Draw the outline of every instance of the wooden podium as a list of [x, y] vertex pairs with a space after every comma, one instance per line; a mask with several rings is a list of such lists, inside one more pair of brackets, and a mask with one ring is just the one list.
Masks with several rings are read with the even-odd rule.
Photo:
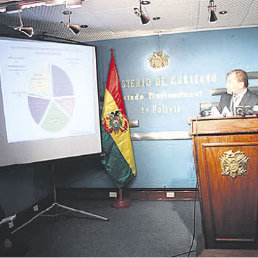
[[258, 227], [257, 223], [258, 209], [258, 118], [254, 116], [247, 117], [215, 118], [217, 119], [205, 118], [191, 119], [191, 131], [193, 142], [193, 147], [197, 177], [200, 192], [201, 210], [203, 230], [205, 243], [205, 248], [210, 249], [258, 249]]

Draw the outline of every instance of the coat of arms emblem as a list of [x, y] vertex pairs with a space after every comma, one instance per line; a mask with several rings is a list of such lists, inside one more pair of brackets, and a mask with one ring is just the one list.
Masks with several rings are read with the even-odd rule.
[[152, 56], [149, 59], [149, 63], [152, 68], [157, 69], [162, 68], [168, 65], [168, 59], [169, 57], [167, 55], [163, 54], [163, 51], [158, 51], [160, 52], [153, 52]]
[[243, 175], [247, 172], [247, 167], [249, 158], [242, 152], [240, 151], [232, 152], [234, 151], [230, 150], [226, 152], [224, 152], [224, 155], [220, 158], [219, 158], [221, 162], [222, 174], [224, 176], [231, 176], [232, 178], [236, 178]]
[[103, 120], [104, 128], [106, 132], [110, 133], [114, 132], [116, 135], [119, 131], [122, 132], [126, 132], [128, 127], [128, 121], [125, 115], [121, 114], [120, 109], [119, 109], [114, 112], [106, 112], [109, 114]]

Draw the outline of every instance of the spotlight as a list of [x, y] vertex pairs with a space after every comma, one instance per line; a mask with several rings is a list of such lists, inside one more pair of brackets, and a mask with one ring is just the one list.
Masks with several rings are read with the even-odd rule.
[[150, 21], [150, 17], [146, 15], [141, 11], [141, 15], [140, 16], [142, 23], [142, 24], [146, 24]]
[[211, 11], [210, 14], [209, 22], [215, 22], [217, 19], [216, 15], [214, 11]]
[[82, 28], [78, 25], [75, 25], [71, 24], [67, 23], [69, 24], [66, 24], [67, 28], [69, 28], [75, 35], [79, 33], [81, 29]]
[[23, 24], [21, 16], [21, 12], [20, 11], [18, 12], [20, 21], [20, 25], [19, 27], [15, 27], [14, 30], [17, 30], [23, 33], [29, 37], [32, 37], [34, 33], [34, 31], [32, 27], [24, 27]]
[[209, 2], [208, 10], [209, 14], [209, 19], [208, 17], [209, 22], [215, 22], [217, 21], [217, 17], [215, 13], [216, 9], [216, 5], [214, 5], [214, 1], [212, 0], [211, 0]]
[[142, 4], [141, 0], [140, 1], [140, 9], [138, 8], [134, 8], [135, 14], [140, 17], [142, 24], [146, 24], [150, 21], [150, 17], [145, 14], [142, 10]]
[[18, 13], [22, 11], [22, 6], [18, 4], [13, 4], [6, 7], [6, 12], [7, 14], [11, 14]]
[[77, 25], [71, 24], [71, 16], [70, 16], [72, 12], [70, 11], [64, 11], [66, 12], [62, 12], [67, 15], [68, 13], [69, 17], [68, 23], [65, 23], [66, 27], [71, 30], [72, 33], [76, 35], [77, 34], [80, 32], [81, 28], [79, 25]]

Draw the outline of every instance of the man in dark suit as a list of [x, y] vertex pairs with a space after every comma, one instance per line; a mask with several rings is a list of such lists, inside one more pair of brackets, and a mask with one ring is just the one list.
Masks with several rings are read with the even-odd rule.
[[221, 98], [218, 107], [218, 109], [220, 113], [224, 113], [226, 107], [231, 113], [233, 116], [235, 113], [235, 108], [238, 106], [250, 106], [251, 108], [255, 105], [258, 105], [258, 98], [257, 94], [250, 92], [247, 87], [248, 87], [248, 77], [246, 72], [240, 69], [236, 69], [227, 74], [227, 94], [225, 94], [221, 95]]

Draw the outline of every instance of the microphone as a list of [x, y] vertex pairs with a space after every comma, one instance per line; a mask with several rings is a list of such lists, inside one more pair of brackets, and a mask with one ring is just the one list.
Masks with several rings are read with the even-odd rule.
[[202, 117], [205, 117], [210, 116], [211, 112], [209, 109], [205, 109], [207, 110], [202, 110], [200, 113], [201, 118]]
[[[247, 115], [251, 115], [255, 114], [254, 111], [251, 106], [236, 106], [235, 110], [235, 114], [238, 115], [243, 116]], [[258, 109], [256, 113], [258, 114]]]
[[254, 113], [257, 117], [258, 115], [258, 105], [254, 105], [252, 111], [253, 111], [253, 115]]

